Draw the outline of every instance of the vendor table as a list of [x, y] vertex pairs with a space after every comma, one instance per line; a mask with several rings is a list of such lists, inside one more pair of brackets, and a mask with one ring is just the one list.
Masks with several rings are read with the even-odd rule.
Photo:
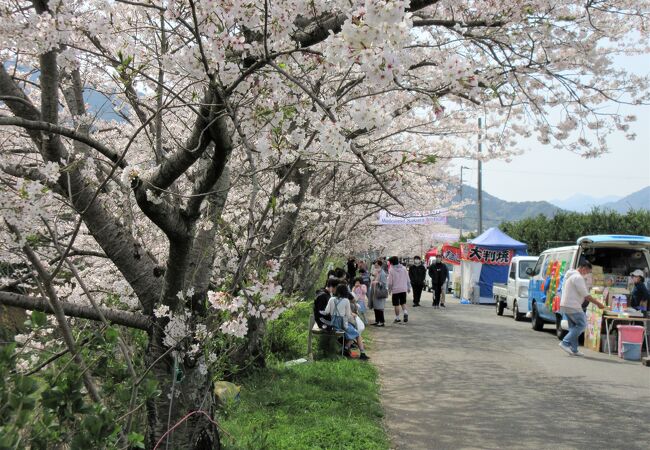
[[[642, 322], [645, 324], [650, 321], [650, 318], [638, 317], [621, 317], [610, 315], [604, 314], [602, 318], [605, 322], [607, 341], [607, 345], [608, 353], [611, 357], [610, 339], [609, 341], [610, 329], [613, 325], [615, 321], [638, 322]], [[646, 351], [650, 353], [650, 348], [648, 345], [648, 336], [646, 327], [644, 326], [644, 338], [646, 346]]]

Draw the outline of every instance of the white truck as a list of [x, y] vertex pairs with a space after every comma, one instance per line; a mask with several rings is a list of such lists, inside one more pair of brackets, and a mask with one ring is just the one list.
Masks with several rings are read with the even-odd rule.
[[493, 297], [495, 301], [497, 315], [502, 315], [505, 309], [512, 311], [513, 316], [516, 321], [522, 321], [528, 311], [528, 291], [529, 281], [531, 276], [526, 272], [528, 268], [533, 269], [538, 261], [538, 256], [514, 256], [511, 261], [508, 273], [508, 278], [507, 283], [493, 283]]

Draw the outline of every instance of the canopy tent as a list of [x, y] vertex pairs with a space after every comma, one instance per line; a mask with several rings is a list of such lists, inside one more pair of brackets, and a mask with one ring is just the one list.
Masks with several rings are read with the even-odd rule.
[[527, 255], [527, 245], [516, 240], [507, 235], [497, 228], [490, 228], [482, 234], [468, 243], [461, 246], [461, 298], [477, 303], [494, 303], [492, 295], [492, 287], [494, 283], [503, 283], [507, 282], [509, 264], [512, 256]]
[[439, 254], [439, 251], [437, 247], [433, 247], [426, 252], [424, 262], [425, 260], [426, 265], [429, 265], [430, 258], [436, 256], [436, 258]]
[[487, 230], [481, 235], [470, 241], [472, 244], [489, 247], [510, 248], [526, 251], [527, 245], [512, 238], [496, 227], [492, 227]]

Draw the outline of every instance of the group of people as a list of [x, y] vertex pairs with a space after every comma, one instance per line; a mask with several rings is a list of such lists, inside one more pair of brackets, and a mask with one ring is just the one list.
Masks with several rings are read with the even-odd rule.
[[[347, 270], [340, 268], [329, 270], [325, 288], [318, 292], [314, 304], [314, 317], [319, 328], [330, 328], [344, 332], [344, 354], [349, 357], [351, 347], [356, 344], [360, 351], [360, 359], [367, 360], [361, 332], [368, 323], [365, 312], [373, 309], [375, 321], [372, 326], [385, 327], [385, 304], [390, 295], [394, 312], [394, 323], [408, 323], [407, 294], [413, 291], [413, 307], [420, 306], [422, 292], [425, 288], [427, 271], [431, 280], [433, 295], [432, 305], [434, 309], [444, 308], [444, 293], [449, 276], [448, 269], [439, 259], [434, 258], [427, 269], [418, 255], [413, 258], [413, 263], [407, 269], [395, 255], [389, 258], [378, 258], [369, 269], [363, 260], [358, 262], [351, 256], [347, 263]], [[604, 308], [604, 304], [590, 295], [586, 285], [584, 277], [591, 272], [592, 266], [587, 260], [581, 260], [576, 269], [568, 271], [565, 276], [559, 310], [567, 316], [569, 324], [569, 331], [560, 344], [561, 348], [572, 356], [584, 356], [578, 349], [578, 341], [586, 326], [585, 306], [589, 303], [593, 303], [600, 308]], [[650, 293], [644, 283], [645, 279], [641, 270], [636, 270], [630, 274], [634, 285], [631, 297], [631, 306], [647, 316], [650, 305]]]
[[413, 306], [416, 307], [420, 306], [421, 294], [425, 286], [426, 273], [428, 272], [431, 282], [433, 297], [432, 305], [435, 310], [445, 306], [444, 302], [447, 284], [449, 280], [449, 272], [446, 265], [442, 263], [442, 261], [436, 257], [432, 258], [430, 266], [426, 270], [419, 255], [413, 258], [413, 263], [409, 268], [409, 276], [413, 289]]
[[384, 327], [386, 322], [384, 312], [388, 297], [390, 296], [395, 315], [393, 323], [408, 323], [409, 317], [407, 305], [407, 294], [413, 290], [413, 307], [420, 307], [421, 295], [424, 289], [427, 270], [432, 281], [433, 295], [433, 308], [445, 307], [443, 290], [448, 280], [448, 270], [440, 260], [434, 260], [428, 269], [424, 265], [420, 256], [414, 256], [412, 265], [407, 269], [395, 255], [389, 258], [378, 258], [369, 269], [364, 261], [357, 261], [353, 256], [348, 259], [346, 270], [342, 268], [331, 269], [328, 273], [325, 287], [317, 292], [313, 310], [316, 323], [319, 328], [329, 328], [345, 332], [344, 354], [349, 357], [351, 347], [356, 344], [360, 351], [360, 359], [370, 359], [366, 355], [361, 332], [368, 323], [365, 313], [369, 310], [374, 310], [374, 327]]

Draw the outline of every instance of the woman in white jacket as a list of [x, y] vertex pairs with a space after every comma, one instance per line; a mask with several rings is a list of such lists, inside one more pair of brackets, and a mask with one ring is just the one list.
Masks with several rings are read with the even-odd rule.
[[349, 292], [346, 284], [339, 284], [336, 288], [334, 296], [330, 298], [326, 307], [322, 314], [331, 316], [331, 321], [332, 325], [336, 330], [343, 331], [345, 339], [344, 354], [349, 357], [351, 344], [356, 340], [358, 346], [361, 353], [359, 359], [364, 360], [370, 359], [366, 354], [362, 338], [356, 328], [352, 325], [356, 320], [351, 309], [350, 303], [347, 297]]

